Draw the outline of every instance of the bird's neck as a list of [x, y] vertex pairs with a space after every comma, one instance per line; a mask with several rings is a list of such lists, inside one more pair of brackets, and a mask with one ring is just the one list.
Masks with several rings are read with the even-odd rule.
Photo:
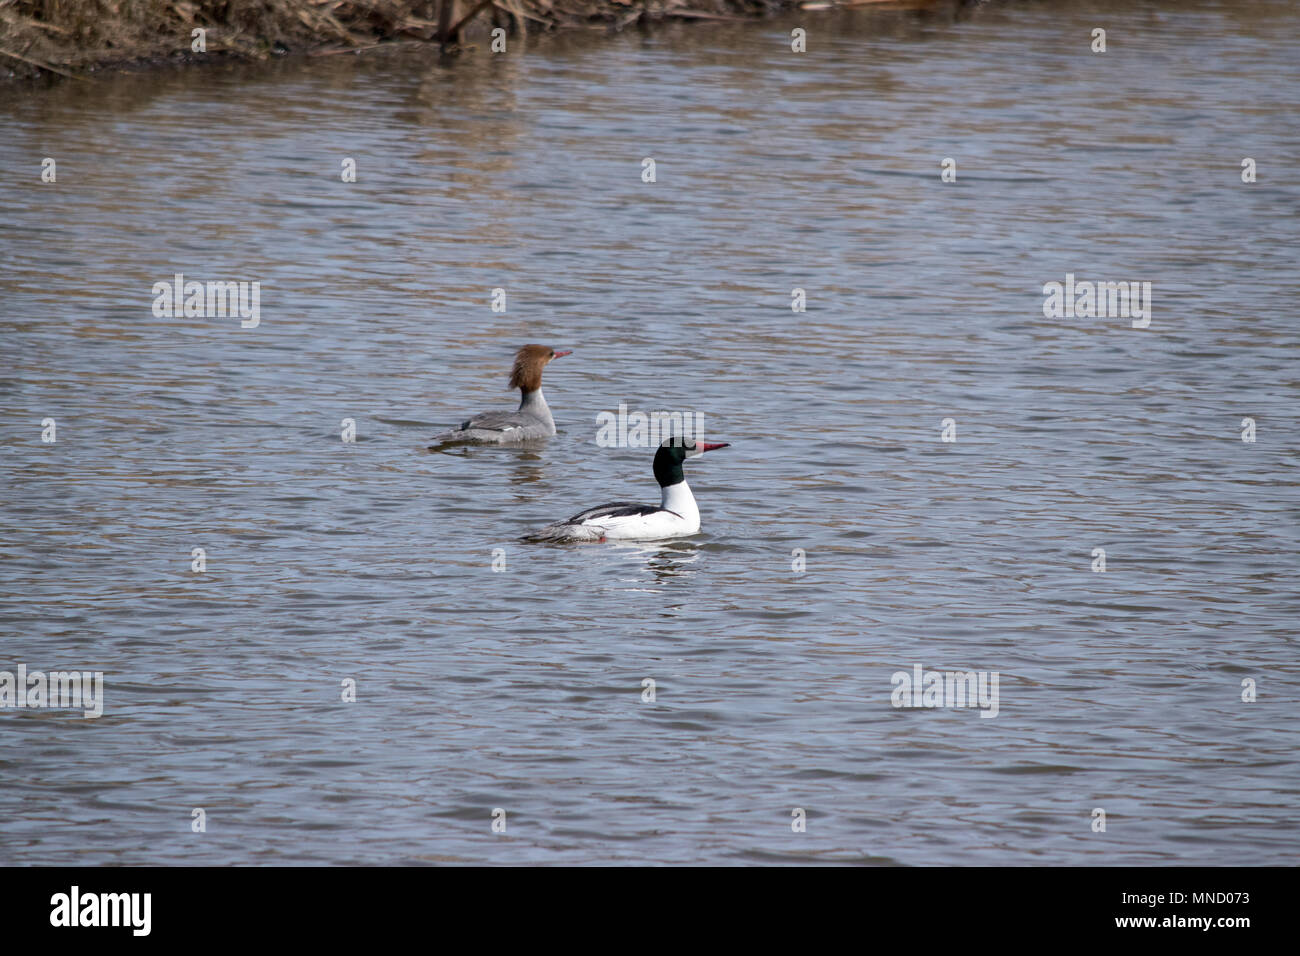
[[541, 387], [534, 390], [521, 390], [521, 400], [518, 412], [527, 413], [535, 416], [553, 425], [552, 417]]
[[682, 516], [689, 522], [698, 522], [699, 516], [698, 508], [692, 493], [686, 481], [682, 481], [669, 485], [661, 486], [661, 507]]

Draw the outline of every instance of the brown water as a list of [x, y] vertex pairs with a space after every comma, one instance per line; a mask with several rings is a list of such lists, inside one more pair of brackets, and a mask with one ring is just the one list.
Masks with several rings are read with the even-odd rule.
[[[1291, 3], [1058, 3], [800, 14], [785, 19], [531, 39], [494, 58], [482, 47], [451, 63], [424, 49], [98, 78], [90, 83], [0, 91], [0, 468], [0, 668], [103, 670], [104, 714], [0, 709], [0, 860], [7, 863], [794, 862], [1090, 864], [1295, 862], [1298, 795], [1296, 239], [1300, 15]], [[610, 499], [656, 499], [647, 449], [597, 446], [597, 413], [627, 408], [696, 411], [727, 448], [686, 465], [705, 524], [696, 538], [644, 547], [540, 547], [520, 542], [523, 531]], [[425, 438], [468, 413], [505, 404], [509, 355], [527, 341], [576, 350], [546, 371], [560, 434], [536, 448], [426, 453]], [[914, 667], [999, 673], [999, 713], [891, 707], [892, 675]], [[261, 282], [261, 320], [154, 317], [151, 287], [174, 276]], [[1044, 283], [1086, 279], [1152, 283], [1152, 319], [1043, 317]], [[808, 53], [789, 52], [792, 27], [809, 30]], [[40, 183], [42, 158], [57, 160], [57, 183]], [[1257, 160], [1258, 182], [1241, 182], [1242, 157]], [[1107, 29], [1107, 53], [1088, 50], [1096, 26]], [[942, 158], [957, 159], [957, 182], [940, 181]]]

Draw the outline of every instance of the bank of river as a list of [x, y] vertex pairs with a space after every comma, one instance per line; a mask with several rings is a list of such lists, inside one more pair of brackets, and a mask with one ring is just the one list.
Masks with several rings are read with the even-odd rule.
[[[370, 50], [391, 43], [430, 44], [453, 50], [462, 43], [489, 42], [493, 29], [501, 28], [509, 35], [568, 27], [616, 31], [659, 20], [723, 20], [764, 15], [790, 6], [829, 7], [831, 2], [788, 0], [457, 0], [260, 0], [234, 4], [221, 0], [146, 0], [132, 4], [114, 0], [0, 0], [0, 77], [71, 76], [110, 69], [150, 67], [170, 63], [193, 63], [215, 58], [263, 59], [275, 56]], [[866, 5], [880, 0], [852, 0], [840, 6]]]

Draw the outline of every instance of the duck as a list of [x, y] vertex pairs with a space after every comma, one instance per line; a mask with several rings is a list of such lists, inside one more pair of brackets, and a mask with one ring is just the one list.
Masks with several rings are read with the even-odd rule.
[[570, 518], [547, 525], [525, 537], [528, 541], [556, 543], [659, 540], [692, 535], [698, 532], [701, 526], [699, 509], [683, 472], [683, 463], [704, 453], [729, 446], [728, 442], [709, 443], [688, 438], [671, 437], [664, 440], [655, 452], [652, 470], [662, 492], [659, 506], [624, 502], [616, 502], [583, 511]]
[[430, 451], [448, 443], [510, 444], [556, 435], [555, 424], [542, 390], [542, 370], [553, 360], [572, 354], [572, 350], [556, 350], [547, 346], [528, 343], [516, 352], [508, 387], [521, 390], [521, 399], [518, 409], [512, 412], [504, 410], [489, 411], [465, 420], [457, 427], [433, 436]]

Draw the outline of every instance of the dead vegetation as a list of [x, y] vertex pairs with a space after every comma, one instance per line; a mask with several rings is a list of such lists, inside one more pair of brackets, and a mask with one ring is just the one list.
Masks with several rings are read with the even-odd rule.
[[[281, 54], [355, 49], [403, 39], [453, 46], [468, 23], [486, 23], [513, 31], [546, 29], [577, 24], [626, 27], [643, 20], [727, 18], [760, 13], [787, 5], [786, 0], [0, 0], [0, 76], [24, 76], [53, 73], [65, 76], [109, 66], [173, 59], [182, 61], [217, 55], [263, 58]], [[204, 52], [197, 52], [199, 29]]]

